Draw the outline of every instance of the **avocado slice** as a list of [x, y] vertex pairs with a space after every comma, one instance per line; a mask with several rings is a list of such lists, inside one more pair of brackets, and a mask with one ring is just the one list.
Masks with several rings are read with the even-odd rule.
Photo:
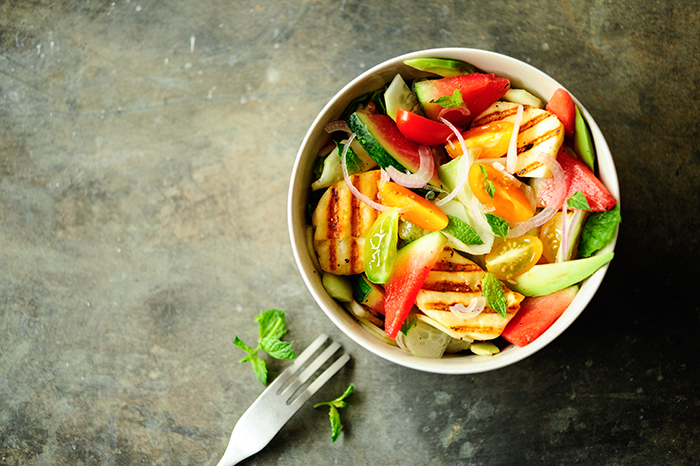
[[578, 156], [588, 167], [595, 174], [595, 156], [593, 144], [590, 132], [588, 127], [578, 107], [575, 107], [575, 114], [574, 151]]
[[473, 73], [478, 71], [474, 66], [465, 62], [450, 59], [430, 58], [417, 58], [415, 59], [404, 60], [404, 64], [419, 70], [433, 73], [443, 77], [450, 77]]
[[580, 282], [591, 275], [604, 265], [612, 260], [614, 253], [610, 252], [596, 255], [592, 257], [557, 263], [536, 265], [526, 273], [512, 279], [511, 288], [525, 296], [541, 296], [550, 294]]

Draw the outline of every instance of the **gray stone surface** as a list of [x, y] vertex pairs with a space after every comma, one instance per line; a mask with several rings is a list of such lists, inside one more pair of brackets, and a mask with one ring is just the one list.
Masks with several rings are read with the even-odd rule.
[[[317, 395], [315, 401], [336, 397], [352, 381], [357, 390], [342, 414], [345, 429], [337, 443], [331, 444], [326, 411], [305, 406], [264, 451], [243, 463], [253, 465], [561, 465], [692, 465], [700, 459], [700, 405], [697, 338], [700, 320], [697, 296], [700, 173], [699, 128], [700, 18], [698, 1], [573, 1], [375, 2], [351, 0], [223, 1], [80, 0], [0, 1], [0, 465], [177, 465], [216, 464], [235, 422], [262, 390], [249, 367], [240, 366], [233, 336], [254, 342], [257, 330], [253, 317], [263, 309], [287, 309], [290, 339], [301, 349], [323, 331], [341, 341], [354, 362]], [[624, 217], [615, 260], [597, 297], [569, 330], [549, 347], [512, 367], [474, 376], [440, 376], [405, 369], [376, 358], [342, 335], [314, 304], [295, 267], [286, 227], [286, 190], [296, 150], [315, 115], [335, 92], [364, 69], [400, 53], [441, 46], [466, 46], [498, 51], [531, 63], [558, 79], [581, 99], [605, 133], [619, 169]], [[272, 378], [288, 363], [271, 361]]]

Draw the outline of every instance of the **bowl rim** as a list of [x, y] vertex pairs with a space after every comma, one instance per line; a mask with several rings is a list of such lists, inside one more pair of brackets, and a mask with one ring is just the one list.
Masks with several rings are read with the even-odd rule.
[[[450, 58], [466, 61], [486, 72], [509, 78], [513, 82], [547, 100], [557, 88], [566, 88], [549, 75], [527, 63], [504, 54], [475, 48], [448, 47], [421, 50], [408, 53], [388, 59], [368, 69], [340, 89], [326, 104], [314, 119], [303, 139], [295, 158], [289, 185], [287, 212], [289, 234], [295, 261], [308, 290], [326, 315], [337, 327], [357, 344], [379, 357], [402, 366], [425, 372], [445, 374], [472, 374], [495, 370], [525, 359], [546, 346], [564, 332], [583, 311], [597, 291], [609, 267], [610, 262], [584, 280], [574, 300], [556, 322], [536, 340], [524, 347], [517, 347], [511, 344], [494, 356], [459, 355], [433, 359], [419, 358], [383, 342], [368, 333], [348, 311], [327, 294], [321, 283], [321, 273], [315, 267], [310, 246], [304, 210], [295, 208], [300, 205], [305, 206], [310, 183], [304, 182], [310, 177], [308, 162], [304, 164], [304, 155], [310, 152], [315, 156], [320, 148], [311, 146], [325, 133], [322, 123], [338, 117], [351, 98], [362, 94], [359, 90], [370, 85], [377, 76], [396, 74], [396, 69], [404, 67], [403, 60], [428, 57]], [[611, 152], [599, 127], [590, 114], [571, 92], [572, 97], [588, 124], [596, 151], [600, 179], [619, 202], [620, 198], [618, 178]], [[615, 237], [601, 252], [613, 252], [616, 243], [618, 232]], [[413, 77], [421, 74], [407, 67]], [[517, 69], [517, 77], [511, 73], [510, 69]], [[521, 84], [522, 80], [528, 81], [527, 87]]]

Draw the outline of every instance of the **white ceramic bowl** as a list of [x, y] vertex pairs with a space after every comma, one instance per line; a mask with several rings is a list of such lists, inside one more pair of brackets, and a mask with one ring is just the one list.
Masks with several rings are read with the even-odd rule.
[[[307, 227], [305, 216], [309, 187], [312, 182], [312, 168], [318, 152], [330, 139], [324, 128], [325, 123], [336, 120], [352, 99], [365, 93], [379, 88], [390, 82], [396, 73], [401, 73], [403, 77], [418, 77], [427, 75], [404, 65], [403, 60], [421, 57], [432, 57], [456, 59], [470, 63], [480, 69], [510, 79], [512, 88], [525, 88], [547, 102], [557, 89], [564, 87], [546, 74], [526, 63], [494, 52], [462, 48], [441, 48], [415, 52], [390, 59], [364, 72], [335, 94], [313, 122], [304, 139], [298, 152], [291, 178], [288, 201], [288, 221], [292, 247], [298, 267], [307, 286], [316, 301], [331, 321], [360, 346], [385, 359], [406, 367], [433, 373], [460, 374], [478, 373], [503, 367], [526, 358], [544, 347], [556, 338], [578, 317], [597, 291], [607, 270], [607, 265], [585, 280], [573, 302], [560, 318], [540, 337], [525, 347], [510, 345], [494, 356], [458, 355], [434, 359], [417, 358], [376, 338], [365, 331], [347, 311], [327, 294], [322, 284], [320, 271], [315, 268], [313, 257], [314, 252], [307, 238]], [[614, 196], [619, 200], [619, 187], [616, 171], [609, 148], [599, 128], [585, 108], [574, 96], [575, 101], [589, 125], [596, 150], [599, 176]], [[613, 251], [614, 241], [602, 251]]]

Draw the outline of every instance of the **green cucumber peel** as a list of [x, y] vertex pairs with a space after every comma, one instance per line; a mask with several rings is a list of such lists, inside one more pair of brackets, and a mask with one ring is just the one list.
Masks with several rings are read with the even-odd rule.
[[473, 73], [478, 71], [476, 67], [468, 63], [456, 60], [436, 58], [415, 58], [415, 59], [404, 60], [404, 64], [418, 70], [433, 73], [443, 77], [450, 77]]
[[595, 174], [595, 152], [589, 128], [578, 107], [576, 107], [575, 112], [574, 150], [577, 155], [589, 168]]

